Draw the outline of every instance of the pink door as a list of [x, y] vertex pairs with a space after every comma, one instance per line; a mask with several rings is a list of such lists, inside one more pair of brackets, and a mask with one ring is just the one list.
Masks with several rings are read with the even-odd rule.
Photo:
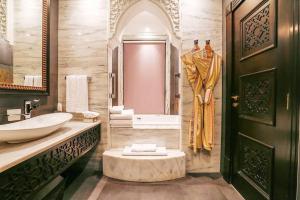
[[125, 108], [133, 108], [136, 114], [164, 114], [165, 106], [165, 79], [166, 47], [165, 43], [124, 43], [124, 102]]

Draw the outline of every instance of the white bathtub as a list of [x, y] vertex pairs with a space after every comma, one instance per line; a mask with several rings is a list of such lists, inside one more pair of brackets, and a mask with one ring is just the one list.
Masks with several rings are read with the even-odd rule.
[[149, 129], [180, 129], [181, 127], [181, 117], [178, 115], [135, 115], [134, 117], [133, 126], [134, 128]]

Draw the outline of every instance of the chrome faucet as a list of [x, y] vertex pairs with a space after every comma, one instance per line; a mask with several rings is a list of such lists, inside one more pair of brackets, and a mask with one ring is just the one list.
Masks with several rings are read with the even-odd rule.
[[27, 100], [24, 103], [24, 113], [25, 119], [30, 119], [31, 117], [31, 112], [34, 108], [35, 109], [40, 106], [40, 99], [35, 99], [31, 101]]

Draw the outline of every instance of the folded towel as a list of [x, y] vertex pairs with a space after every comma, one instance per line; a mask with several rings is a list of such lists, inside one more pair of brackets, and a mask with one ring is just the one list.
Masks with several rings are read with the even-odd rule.
[[90, 119], [97, 118], [100, 114], [96, 112], [86, 111], [81, 113], [83, 114], [83, 115], [85, 119]]
[[156, 152], [157, 148], [156, 144], [133, 144], [131, 147], [132, 152]]
[[24, 80], [24, 86], [33, 86], [34, 84], [34, 76], [29, 75], [25, 75]]
[[134, 110], [130, 109], [128, 110], [123, 110], [121, 114], [110, 114], [110, 119], [115, 120], [133, 120], [134, 112]]
[[133, 120], [110, 120], [110, 124], [113, 125], [133, 125]]
[[132, 152], [132, 151], [131, 147], [126, 146], [123, 151], [122, 154], [124, 156], [167, 156], [168, 154], [166, 150], [166, 147], [157, 147], [157, 150], [154, 152]]
[[113, 114], [121, 114], [124, 109], [124, 108], [123, 104], [122, 106], [114, 106], [111, 108], [110, 109], [110, 113]]
[[42, 87], [42, 76], [33, 76], [33, 86], [38, 87]]
[[88, 77], [85, 75], [71, 75], [66, 77], [66, 111], [68, 112], [81, 113], [85, 111], [88, 111]]
[[111, 124], [110, 127], [113, 128], [131, 128], [134, 126], [132, 124], [128, 124], [118, 125]]

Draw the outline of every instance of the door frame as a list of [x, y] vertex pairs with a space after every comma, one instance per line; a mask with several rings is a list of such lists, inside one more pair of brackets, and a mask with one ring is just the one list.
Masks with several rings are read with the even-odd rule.
[[[246, 0], [233, 0], [227, 5], [225, 5], [225, 20], [224, 24], [226, 28], [226, 37], [223, 38], [226, 44], [225, 49], [226, 53], [223, 71], [222, 104], [222, 137], [221, 160], [221, 172], [227, 182], [231, 183], [233, 174], [233, 142], [232, 144], [233, 139], [231, 123], [231, 114], [232, 76], [233, 46], [233, 12]], [[292, 78], [292, 82], [290, 90], [290, 98], [292, 126], [291, 133], [291, 148], [290, 175], [291, 178], [289, 195], [291, 199], [296, 199], [297, 195], [300, 191], [300, 186], [297, 186], [298, 177], [298, 171], [300, 174], [300, 165], [298, 168], [298, 151], [300, 151], [298, 147], [299, 134], [299, 123], [300, 87], [296, 87], [300, 85], [300, 50], [299, 52], [300, 44], [300, 36], [299, 32], [300, 28], [300, 5], [299, 0], [290, 0], [294, 6], [291, 8], [292, 12], [290, 16], [292, 18], [293, 24], [290, 25], [291, 29], [290, 33], [293, 37], [291, 42], [294, 54], [293, 56], [294, 60], [291, 63], [289, 71], [290, 75]]]

